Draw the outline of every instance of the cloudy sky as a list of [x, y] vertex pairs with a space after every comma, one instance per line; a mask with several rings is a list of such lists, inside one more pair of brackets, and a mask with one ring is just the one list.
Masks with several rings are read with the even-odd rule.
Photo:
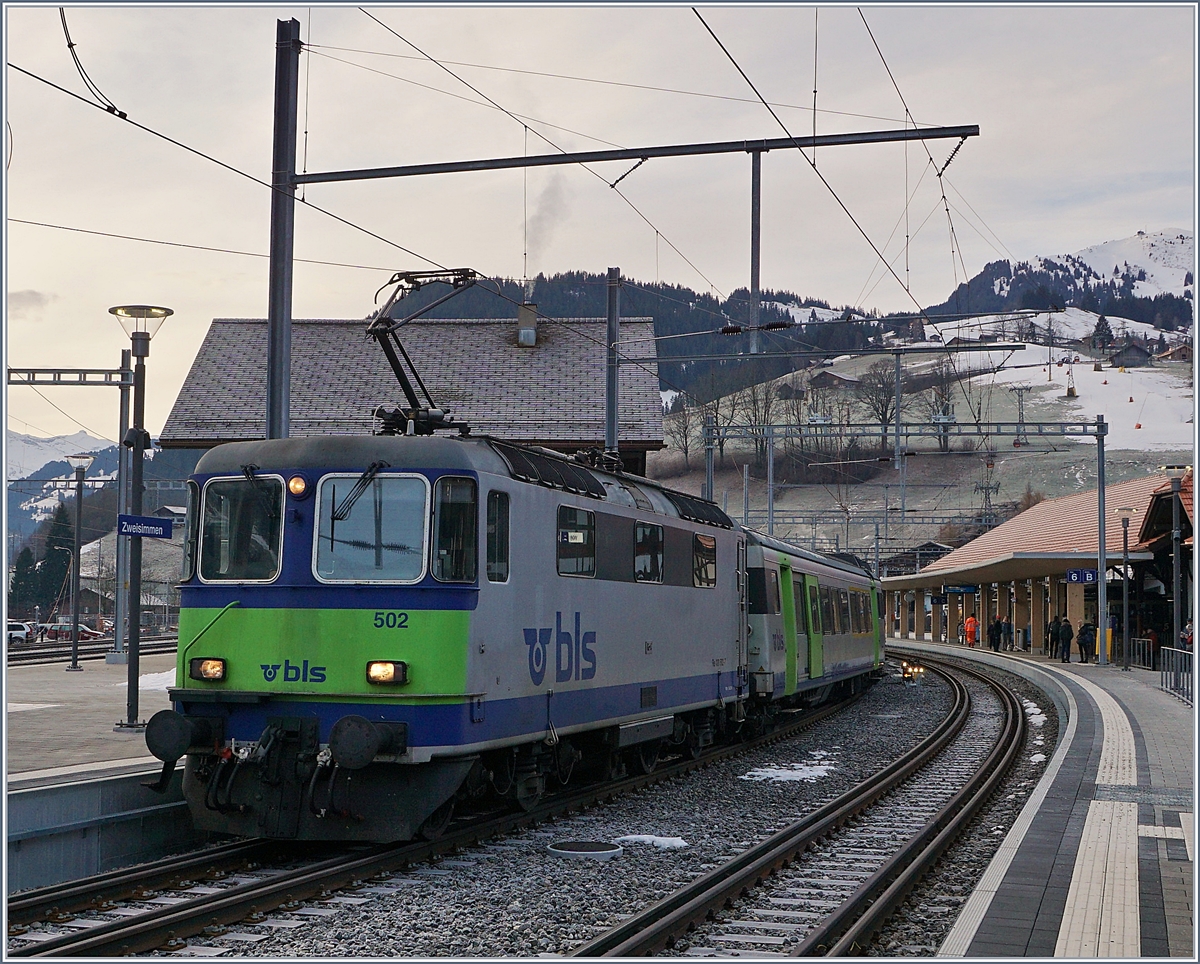
[[[839, 198], [924, 305], [942, 301], [956, 284], [991, 260], [1061, 254], [1144, 230], [1195, 227], [1196, 8], [1188, 6], [863, 7], [886, 67], [856, 7], [703, 7], [703, 16], [792, 134], [812, 133], [815, 62], [818, 133], [897, 129], [905, 113], [888, 69], [918, 125], [979, 124], [982, 135], [965, 143], [944, 176], [958, 247], [953, 250], [936, 178], [921, 145], [830, 148], [816, 152], [822, 182], [795, 150], [770, 153], [763, 160], [762, 283], [843, 304], [898, 311], [913, 304], [839, 205]], [[270, 177], [275, 21], [295, 16], [311, 49], [301, 60], [301, 166], [313, 171], [538, 153], [572, 150], [783, 136], [783, 132], [689, 7], [370, 7], [394, 34], [354, 7], [154, 7], [67, 7], [71, 39], [90, 78], [129, 118], [263, 180]], [[266, 316], [267, 259], [145, 243], [21, 223], [27, 222], [262, 254], [268, 248], [268, 189], [9, 68], [5, 74], [7, 363], [20, 366], [116, 367], [126, 338], [106, 310], [114, 304], [151, 302], [176, 311], [152, 343], [147, 424], [158, 433], [212, 317]], [[745, 155], [650, 160], [620, 183], [633, 208], [608, 187], [630, 164], [565, 167], [311, 186], [306, 199], [434, 262], [508, 277], [618, 266], [633, 279], [667, 281], [722, 294], [748, 284], [750, 159]], [[301, 205], [297, 213], [296, 257], [364, 267], [296, 263], [295, 317], [365, 317], [388, 271], [429, 266], [413, 255]], [[8, 429], [35, 434], [116, 435], [117, 401], [99, 389], [13, 390], [8, 393]], [[57, 8], [7, 6], [5, 36], [8, 62], [88, 98], [67, 50]], [[931, 141], [928, 148], [940, 168], [955, 142]], [[453, 71], [426, 60], [400, 36]]]

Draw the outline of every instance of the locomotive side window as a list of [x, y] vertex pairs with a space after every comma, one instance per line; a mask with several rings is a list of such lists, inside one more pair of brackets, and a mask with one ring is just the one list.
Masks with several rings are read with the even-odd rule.
[[596, 568], [595, 516], [593, 512], [562, 504], [558, 509], [557, 552], [557, 570], [559, 574], [594, 577]]
[[812, 633], [817, 634], [822, 633], [822, 622], [821, 601], [818, 586], [814, 584], [809, 584], [809, 608], [813, 622], [812, 629]]
[[662, 526], [637, 522], [635, 526], [634, 557], [635, 581], [640, 582], [661, 583], [663, 579], [663, 556], [664, 538]]
[[[716, 541], [715, 537], [696, 533], [693, 537], [693, 585], [702, 588], [715, 588], [717, 581], [717, 564]], [[778, 593], [778, 585], [776, 580], [776, 596]]]
[[360, 476], [340, 475], [323, 477], [319, 487], [317, 536], [315, 550], [315, 575], [322, 581], [377, 582], [417, 582], [424, 574], [428, 485], [424, 478], [411, 476], [377, 475], [353, 497]]
[[775, 570], [767, 570], [767, 600], [769, 607], [769, 612], [773, 614], [778, 614], [782, 613], [779, 583], [779, 573]]
[[432, 572], [437, 580], [450, 582], [474, 582], [477, 574], [477, 501], [475, 480], [467, 478], [445, 477], [436, 482], [434, 528], [436, 541], [434, 546]]
[[203, 580], [270, 581], [278, 575], [280, 550], [283, 489], [282, 479], [254, 477], [210, 481], [205, 490], [201, 542], [200, 575]]
[[500, 491], [492, 491], [488, 493], [487, 508], [487, 529], [486, 568], [488, 581], [506, 583], [509, 576], [509, 513], [510, 499], [508, 494]]
[[184, 550], [181, 571], [181, 582], [188, 582], [195, 574], [199, 519], [199, 488], [195, 482], [188, 480], [187, 485], [187, 500]]

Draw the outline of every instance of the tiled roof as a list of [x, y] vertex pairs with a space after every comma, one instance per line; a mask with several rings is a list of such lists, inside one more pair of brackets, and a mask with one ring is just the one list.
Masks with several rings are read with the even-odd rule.
[[[400, 329], [400, 338], [436, 403], [470, 425], [473, 432], [527, 442], [603, 444], [606, 320], [590, 318], [540, 323], [536, 347], [517, 347], [515, 320], [417, 320]], [[370, 434], [374, 407], [404, 405], [403, 395], [379, 345], [365, 335], [366, 320], [293, 320], [290, 435]], [[267, 326], [264, 319], [214, 319], [166, 422], [159, 441], [166, 447], [208, 447], [221, 442], [261, 438], [265, 435]], [[620, 365], [619, 441], [643, 448], [660, 448], [663, 440], [661, 402], [656, 364]], [[621, 321], [621, 350], [644, 357], [654, 344], [652, 319], [632, 317]]]
[[[1140, 521], [1138, 534], [1139, 548], [1158, 548], [1162, 541], [1171, 538], [1172, 526], [1171, 484], [1169, 479], [1154, 490], [1146, 516]], [[1194, 527], [1194, 472], [1188, 471], [1180, 481], [1180, 502], [1185, 517], [1182, 521], [1185, 531]], [[1191, 539], [1190, 534], [1184, 541]]]
[[[1098, 553], [1097, 489], [1041, 502], [923, 568], [917, 575], [884, 578], [886, 588], [903, 589], [959, 582], [966, 583], [1005, 581], [1060, 574], [1070, 567], [1096, 568]], [[1141, 558], [1134, 543], [1153, 494], [1164, 482], [1160, 474], [1106, 486], [1106, 557], [1119, 565], [1122, 553], [1122, 524], [1116, 508], [1129, 507], [1135, 509], [1130, 522], [1131, 558]]]

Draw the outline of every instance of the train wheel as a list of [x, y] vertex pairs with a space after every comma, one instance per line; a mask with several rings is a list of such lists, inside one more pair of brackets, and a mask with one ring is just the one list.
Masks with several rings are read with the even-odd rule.
[[441, 837], [453, 817], [455, 810], [455, 800], [453, 797], [435, 810], [422, 824], [418, 830], [418, 834], [421, 838], [431, 841]]
[[636, 771], [642, 774], [651, 774], [657, 766], [662, 745], [660, 740], [653, 740], [638, 745], [637, 751], [633, 755]]

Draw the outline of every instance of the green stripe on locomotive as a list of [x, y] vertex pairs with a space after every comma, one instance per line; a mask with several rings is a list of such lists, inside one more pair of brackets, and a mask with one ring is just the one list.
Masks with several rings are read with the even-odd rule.
[[[466, 691], [468, 642], [471, 612], [464, 610], [411, 610], [403, 612], [356, 609], [246, 608], [234, 606], [222, 611], [202, 608], [183, 609], [180, 614], [177, 683], [187, 689], [268, 692], [319, 698], [340, 698], [347, 695], [397, 698], [463, 695]], [[402, 660], [408, 664], [408, 683], [400, 686], [377, 686], [366, 682], [366, 664], [372, 660]], [[227, 678], [219, 683], [188, 679], [188, 663], [198, 657], [221, 658], [227, 661]]]

